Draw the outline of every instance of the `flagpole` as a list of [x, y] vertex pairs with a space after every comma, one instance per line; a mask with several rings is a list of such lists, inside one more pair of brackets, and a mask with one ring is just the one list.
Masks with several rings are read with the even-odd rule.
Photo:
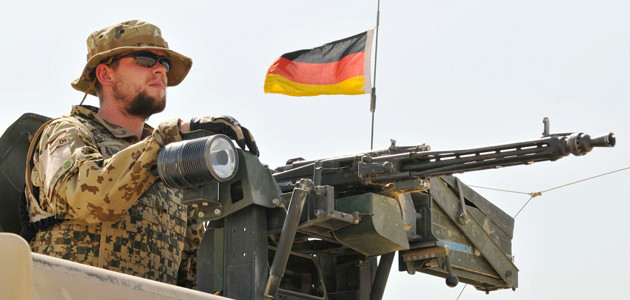
[[378, 40], [379, 23], [380, 15], [380, 0], [378, 0], [377, 8], [376, 27], [375, 47], [374, 64], [374, 72], [372, 88], [371, 93], [370, 112], [372, 113], [371, 134], [371, 144], [370, 149], [373, 150], [374, 128], [374, 120], [376, 104], [376, 72], [377, 62]]

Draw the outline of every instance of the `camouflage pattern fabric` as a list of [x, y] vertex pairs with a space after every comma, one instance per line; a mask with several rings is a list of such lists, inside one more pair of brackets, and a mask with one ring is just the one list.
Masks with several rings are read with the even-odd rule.
[[166, 52], [167, 56], [171, 59], [171, 68], [167, 74], [168, 78], [168, 86], [175, 86], [182, 82], [187, 75], [192, 65], [192, 59], [170, 49], [167, 42], [163, 39], [160, 28], [150, 23], [139, 20], [131, 20], [115, 24], [94, 32], [87, 38], [87, 62], [80, 77], [71, 83], [74, 89], [97, 96], [96, 95], [93, 83], [95, 79], [93, 73], [96, 66], [104, 60], [122, 53], [154, 49]]
[[155, 169], [158, 151], [167, 143], [181, 140], [177, 119], [160, 123], [157, 130], [145, 125], [142, 141], [126, 129], [106, 122], [96, 114], [97, 109], [89, 106], [74, 106], [70, 116], [66, 116], [52, 122], [43, 132], [33, 158], [34, 166], [31, 173], [32, 184], [40, 188], [39, 202], [33, 195], [29, 195], [29, 215], [32, 222], [51, 216], [64, 221], [36, 234], [30, 248], [35, 252], [163, 282], [191, 287], [195, 284], [196, 251], [204, 232], [202, 224], [195, 224], [192, 218], [194, 211], [181, 204], [182, 191], [171, 189], [157, 180], [151, 169]]

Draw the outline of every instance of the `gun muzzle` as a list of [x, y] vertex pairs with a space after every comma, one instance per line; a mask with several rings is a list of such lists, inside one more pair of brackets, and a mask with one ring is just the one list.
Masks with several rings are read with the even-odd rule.
[[611, 131], [610, 133], [602, 135], [598, 137], [592, 138], [587, 134], [579, 133], [574, 133], [570, 135], [567, 139], [567, 144], [569, 148], [570, 152], [576, 156], [580, 156], [584, 155], [589, 152], [595, 147], [614, 147], [616, 143], [616, 140], [613, 133]]

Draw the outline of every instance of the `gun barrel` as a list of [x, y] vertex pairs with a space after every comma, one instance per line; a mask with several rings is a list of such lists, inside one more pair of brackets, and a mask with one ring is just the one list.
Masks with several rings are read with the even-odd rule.
[[414, 160], [402, 163], [400, 171], [410, 172], [411, 176], [427, 177], [444, 175], [463, 172], [534, 163], [544, 161], [554, 161], [570, 154], [581, 156], [589, 152], [595, 147], [613, 147], [616, 141], [612, 132], [593, 138], [581, 132], [568, 135], [543, 137], [537, 140], [464, 150], [446, 151], [429, 151], [414, 154]]
[[613, 133], [609, 132], [600, 136], [592, 138], [589, 135], [581, 133], [575, 133], [569, 136], [567, 140], [571, 153], [577, 156], [583, 155], [591, 151], [595, 147], [614, 147], [616, 143], [616, 140]]
[[603, 135], [599, 137], [594, 138], [593, 141], [593, 145], [596, 147], [614, 147], [616, 143], [616, 138], [615, 138], [613, 133], [609, 131], [609, 133]]
[[591, 138], [588, 134], [578, 132], [563, 134], [547, 135], [538, 139], [477, 148], [448, 151], [426, 151], [427, 147], [421, 149], [416, 147], [404, 147], [393, 150], [374, 151], [356, 155], [351, 155], [314, 161], [299, 161], [275, 170], [278, 172], [273, 175], [279, 184], [286, 185], [287, 189], [301, 178], [313, 178], [316, 184], [326, 184], [333, 185], [341, 189], [352, 189], [359, 185], [384, 185], [391, 182], [403, 181], [415, 178], [426, 179], [430, 177], [437, 176], [518, 165], [525, 165], [545, 161], [553, 161], [572, 154], [578, 156], [584, 155], [596, 147], [615, 147], [616, 140], [612, 132]]

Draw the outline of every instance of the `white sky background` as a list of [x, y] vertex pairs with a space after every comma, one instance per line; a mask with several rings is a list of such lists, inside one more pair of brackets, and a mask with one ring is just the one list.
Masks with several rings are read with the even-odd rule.
[[[557, 162], [470, 173], [459, 176], [467, 184], [527, 192], [535, 192], [629, 166], [630, 114], [630, 4], [627, 0], [435, 1], [382, 1], [378, 47], [377, 88], [378, 98], [374, 141], [375, 149], [387, 148], [391, 137], [400, 145], [428, 143], [437, 151], [533, 139], [541, 136], [543, 116], [551, 118], [551, 132], [583, 131], [594, 136], [613, 130], [619, 141], [614, 149], [596, 149], [584, 157], [568, 157]], [[193, 58], [194, 65], [187, 79], [178, 87], [170, 88], [166, 112], [149, 119], [151, 125], [170, 118], [230, 114], [252, 131], [261, 149], [261, 160], [274, 168], [297, 156], [313, 159], [370, 150], [370, 129], [369, 96], [325, 96], [302, 98], [262, 93], [265, 74], [269, 65], [283, 53], [317, 46], [374, 27], [377, 1], [319, 1], [186, 1], [98, 1], [12, 1], [0, 8], [0, 54], [2, 58], [0, 128], [7, 127], [25, 111], [54, 117], [69, 112], [71, 105], [79, 103], [83, 95], [71, 88], [70, 82], [79, 76], [85, 63], [87, 35], [96, 30], [127, 19], [141, 19], [159, 25], [171, 48]], [[468, 286], [460, 299], [627, 299], [630, 237], [628, 230], [629, 195], [623, 188], [630, 177], [629, 170], [543, 194], [533, 200], [516, 219], [513, 251], [519, 271], [519, 289], [486, 294]], [[448, 288], [442, 279], [418, 273], [412, 276], [397, 271], [395, 262], [384, 299], [456, 299], [462, 287]], [[529, 196], [478, 190], [484, 196], [513, 216]], [[89, 97], [86, 103], [98, 106], [97, 98]]]

